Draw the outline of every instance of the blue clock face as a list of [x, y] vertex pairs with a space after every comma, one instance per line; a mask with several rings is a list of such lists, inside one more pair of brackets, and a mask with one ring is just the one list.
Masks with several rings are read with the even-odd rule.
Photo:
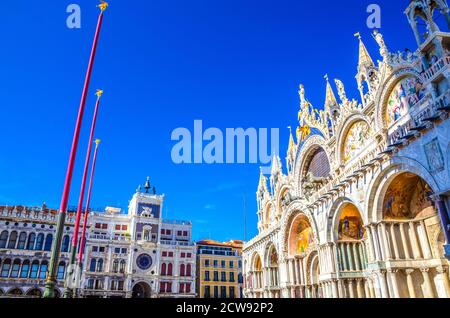
[[152, 259], [150, 255], [146, 254], [141, 254], [137, 259], [137, 266], [142, 270], [149, 270], [152, 265]]

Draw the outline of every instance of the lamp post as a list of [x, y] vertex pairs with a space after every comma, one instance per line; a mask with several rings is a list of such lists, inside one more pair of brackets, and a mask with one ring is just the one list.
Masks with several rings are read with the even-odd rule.
[[[77, 262], [78, 276], [77, 278], [80, 279], [81, 284], [81, 278], [83, 267], [83, 257], [85, 245], [87, 225], [88, 225], [88, 218], [90, 206], [91, 196], [94, 176], [96, 164], [99, 145], [101, 141], [100, 139], [96, 139], [95, 142], [96, 145], [94, 153], [93, 161], [91, 169], [90, 180], [87, 198], [84, 216], [83, 224], [83, 228], [80, 242], [79, 253]], [[76, 286], [79, 288], [81, 286]]]
[[81, 98], [78, 115], [75, 128], [73, 139], [64, 186], [57, 223], [56, 235], [52, 247], [50, 263], [43, 297], [46, 298], [54, 298], [55, 296], [54, 290], [57, 283], [57, 271], [61, 247], [61, 243], [64, 227], [72, 179], [78, 144], [83, 118], [87, 94], [89, 88], [90, 80], [100, 33], [103, 19], [103, 14], [108, 5], [107, 3], [102, 0], [100, 6], [99, 4], [100, 12], [98, 19], [97, 26], [92, 47]]
[[73, 290], [71, 285], [70, 280], [75, 273], [75, 266], [77, 249], [78, 245], [79, 231], [81, 218], [83, 207], [84, 197], [89, 166], [92, 149], [92, 147], [97, 119], [98, 112], [100, 104], [100, 100], [103, 93], [103, 90], [97, 90], [97, 100], [96, 105], [94, 111], [88, 145], [86, 156], [85, 163], [80, 192], [75, 224], [71, 250], [70, 249], [70, 254], [68, 270], [67, 278], [65, 287], [64, 298], [71, 298], [73, 295]]

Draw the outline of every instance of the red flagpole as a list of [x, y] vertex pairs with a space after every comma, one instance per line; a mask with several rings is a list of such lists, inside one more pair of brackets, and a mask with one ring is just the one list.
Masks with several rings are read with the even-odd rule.
[[73, 173], [76, 156], [85, 107], [86, 102], [86, 98], [88, 91], [93, 67], [101, 28], [103, 19], [103, 13], [107, 6], [103, 1], [100, 5], [101, 12], [99, 16], [90, 57], [87, 70], [78, 113], [69, 160], [63, 192], [60, 206], [56, 233], [52, 248], [50, 263], [45, 287], [44, 298], [54, 298], [55, 296], [54, 291], [57, 280], [56, 276], [58, 267], [61, 247], [61, 243], [65, 221]]
[[[92, 150], [92, 145], [94, 137], [98, 113], [100, 105], [100, 100], [103, 93], [103, 90], [98, 90], [96, 94], [97, 96], [97, 100], [94, 111], [91, 128], [88, 145], [86, 156], [84, 169], [79, 197], [78, 206], [74, 228], [73, 240], [72, 241], [72, 246], [70, 254], [69, 265], [74, 265], [76, 260], [76, 256], [78, 244], [78, 241], [81, 217], [83, 208], [84, 197], [90, 161]], [[67, 284], [64, 294], [65, 298], [70, 298], [73, 294], [73, 290]]]
[[83, 260], [84, 249], [85, 247], [86, 233], [88, 222], [88, 218], [91, 198], [92, 188], [95, 171], [96, 164], [99, 144], [100, 144], [100, 140], [98, 139], [95, 141], [96, 145], [95, 151], [94, 153], [93, 162], [91, 170], [89, 187], [86, 205], [84, 216], [83, 225], [82, 235], [81, 237], [79, 253], [78, 257], [78, 261], [79, 267], [81, 267]]

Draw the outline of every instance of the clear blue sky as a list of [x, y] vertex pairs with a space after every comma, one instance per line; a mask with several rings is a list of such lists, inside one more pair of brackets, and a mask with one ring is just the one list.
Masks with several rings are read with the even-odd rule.
[[[96, 137], [102, 138], [92, 206], [101, 207], [109, 205], [125, 208], [138, 185], [149, 175], [153, 184], [167, 196], [165, 214], [170, 218], [194, 220], [194, 239], [210, 237], [220, 240], [243, 237], [243, 194], [247, 192], [248, 238], [256, 234], [256, 208], [255, 195], [259, 174], [259, 165], [174, 165], [171, 160], [171, 131], [178, 127], [192, 128], [194, 119], [202, 119], [206, 127], [232, 128], [236, 127], [281, 128], [281, 155], [284, 163], [288, 136], [287, 125], [295, 126], [298, 107], [298, 83], [305, 83], [307, 98], [318, 107], [323, 106], [325, 90], [324, 74], [344, 80], [349, 96], [358, 98], [355, 79], [358, 47], [353, 34], [360, 30], [374, 59], [379, 59], [378, 49], [366, 26], [366, 7], [373, 1], [357, 0], [338, 1], [260, 0], [168, 0], [138, 1], [110, 0], [110, 7], [106, 13], [89, 95], [70, 201], [73, 206], [77, 201], [91, 115], [95, 99], [95, 88], [102, 87], [105, 91]], [[44, 1], [2, 0], [0, 4], [1, 20], [0, 123], [0, 204], [48, 205], [55, 208], [59, 206], [76, 115], [88, 57], [97, 17], [96, 0]], [[403, 12], [409, 1], [387, 1], [376, 1], [382, 8], [382, 31], [391, 50], [415, 49], [414, 38]], [[77, 2], [82, 8], [82, 28], [74, 31], [66, 27], [66, 6]]]

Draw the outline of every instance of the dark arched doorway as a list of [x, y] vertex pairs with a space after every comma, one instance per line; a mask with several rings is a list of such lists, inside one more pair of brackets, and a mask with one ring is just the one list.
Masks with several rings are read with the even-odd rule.
[[151, 298], [151, 290], [150, 286], [146, 283], [145, 282], [141, 282], [137, 284], [133, 287], [132, 299], [133, 298]]

